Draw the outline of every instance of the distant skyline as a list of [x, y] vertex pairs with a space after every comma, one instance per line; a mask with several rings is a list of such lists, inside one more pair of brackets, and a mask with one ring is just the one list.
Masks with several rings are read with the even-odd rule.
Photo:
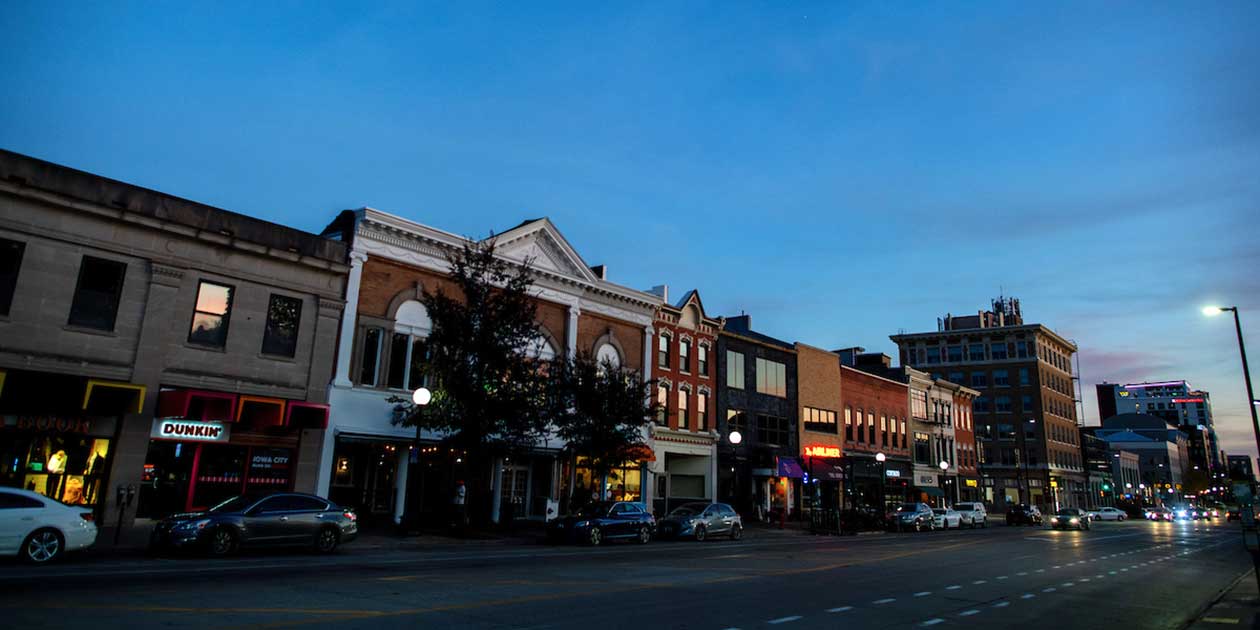
[[929, 6], [912, 13], [881, 3], [759, 8], [726, 3], [601, 6], [533, 4], [516, 6], [318, 3], [62, 4], [16, 0], [0, 13], [6, 89], [0, 93], [0, 147], [317, 233], [342, 209], [371, 206], [455, 233], [479, 236], [548, 215], [591, 265], [608, 264], [610, 280], [639, 289], [667, 283], [675, 293], [697, 287], [713, 314], [749, 313], [760, 332], [825, 348], [858, 346], [896, 356], [889, 334], [935, 330], [937, 317], [983, 310], [1001, 292], [1021, 299], [1026, 321], [1043, 324], [1079, 344], [1085, 421], [1098, 424], [1094, 383], [1184, 379], [1211, 393], [1221, 443], [1230, 454], [1256, 454], [1232, 321], [1200, 315], [1204, 304], [1238, 305], [1254, 358], [1260, 352], [1260, 41], [1260, 3], [981, 3]]

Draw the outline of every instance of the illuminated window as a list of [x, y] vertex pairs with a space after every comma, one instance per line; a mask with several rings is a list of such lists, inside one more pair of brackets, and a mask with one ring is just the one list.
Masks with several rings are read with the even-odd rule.
[[704, 431], [708, 429], [708, 416], [707, 412], [709, 395], [702, 391], [697, 395], [697, 430]]
[[881, 434], [880, 443], [885, 446], [889, 445], [888, 427], [887, 418], [885, 415], [880, 415], [880, 426]]
[[786, 397], [785, 372], [785, 364], [761, 358], [756, 358], [756, 384], [758, 393], [781, 397]]
[[836, 412], [828, 410], [819, 409], [810, 407], [802, 407], [802, 419], [805, 429], [810, 431], [830, 433], [837, 433]]
[[225, 347], [235, 287], [202, 281], [199, 286], [190, 333], [187, 341], [191, 343], [221, 348]]
[[845, 441], [853, 441], [854, 437], [852, 419], [852, 409], [846, 406], [844, 413], [845, 435]]
[[667, 414], [668, 388], [662, 384], [658, 386], [657, 402], [656, 421], [657, 425], [662, 426], [667, 426]]
[[677, 395], [678, 407], [677, 415], [678, 419], [678, 429], [688, 429], [689, 413], [689, 392], [680, 388]]
[[872, 445], [876, 445], [875, 418], [874, 412], [868, 412], [867, 418], [868, 440], [868, 444]]
[[859, 407], [856, 412], [857, 442], [861, 443], [866, 442], [866, 437], [865, 425], [863, 421], [863, 410]]

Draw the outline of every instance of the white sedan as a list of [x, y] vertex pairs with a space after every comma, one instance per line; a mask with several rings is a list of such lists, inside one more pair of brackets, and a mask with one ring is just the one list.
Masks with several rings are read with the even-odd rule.
[[935, 527], [938, 529], [960, 529], [962, 519], [960, 513], [950, 508], [934, 508], [933, 513], [935, 517]]
[[34, 564], [45, 564], [60, 558], [65, 552], [86, 548], [94, 543], [98, 534], [92, 511], [85, 507], [69, 506], [31, 491], [11, 488], [0, 488], [0, 555], [6, 556], [17, 555], [21, 560]]
[[1091, 520], [1104, 520], [1123, 521], [1127, 519], [1127, 514], [1123, 511], [1113, 507], [1105, 507], [1089, 511], [1088, 515]]

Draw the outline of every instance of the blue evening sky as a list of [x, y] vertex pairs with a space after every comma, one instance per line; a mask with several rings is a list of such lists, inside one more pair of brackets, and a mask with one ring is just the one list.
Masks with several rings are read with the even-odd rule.
[[1087, 421], [1097, 423], [1093, 383], [1183, 378], [1211, 391], [1220, 432], [1232, 453], [1253, 448], [1232, 322], [1198, 314], [1204, 302], [1239, 304], [1255, 357], [1260, 355], [1260, 3], [937, 3], [912, 11], [909, 4], [612, 3], [612, 7], [526, 3], [427, 5], [412, 3], [66, 3], [14, 0], [0, 14], [0, 147], [316, 232], [340, 209], [368, 205], [457, 233], [481, 236], [531, 217], [549, 215], [590, 264], [609, 264], [612, 280], [640, 289], [667, 282], [675, 293], [697, 286], [712, 313], [750, 312], [759, 331], [828, 348], [857, 345], [893, 354], [889, 333], [934, 330], [939, 315], [974, 313], [1002, 290], [1023, 300], [1025, 315], [1080, 343]]

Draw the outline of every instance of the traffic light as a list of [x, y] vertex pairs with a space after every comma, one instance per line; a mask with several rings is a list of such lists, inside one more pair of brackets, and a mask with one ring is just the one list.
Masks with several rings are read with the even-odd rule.
[[1111, 490], [1111, 486], [1110, 484], [1105, 482], [1102, 487], [1104, 491], [1109, 491]]

